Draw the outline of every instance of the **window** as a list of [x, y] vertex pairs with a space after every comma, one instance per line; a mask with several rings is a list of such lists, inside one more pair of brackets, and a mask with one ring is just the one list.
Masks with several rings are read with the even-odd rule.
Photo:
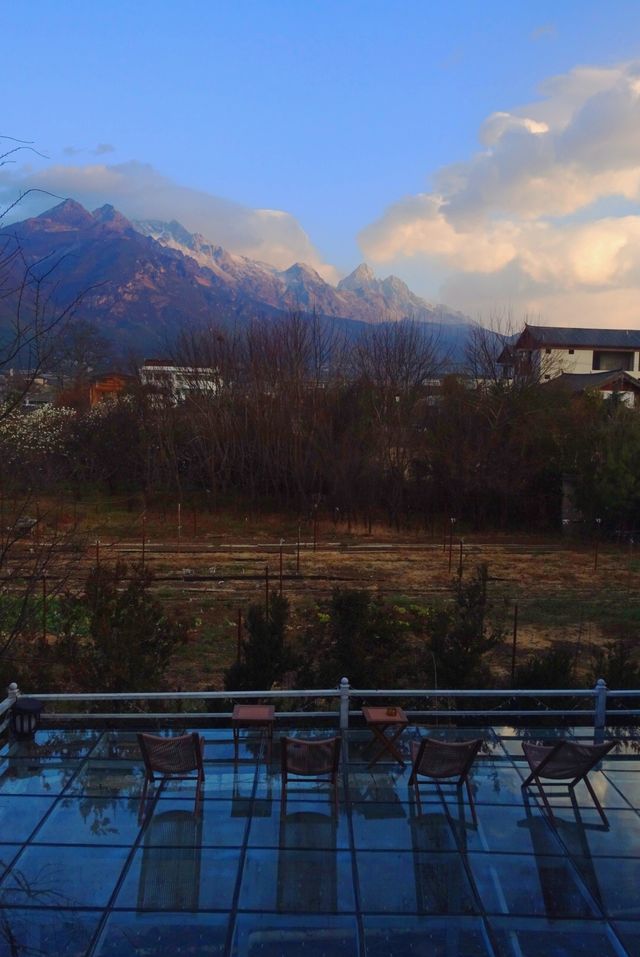
[[572, 348], [571, 347], [568, 351], [570, 355], [573, 355], [574, 353], [574, 349]]
[[551, 348], [546, 348], [545, 351], [546, 354], [549, 355], [551, 354]]
[[601, 350], [593, 352], [593, 358], [592, 369], [596, 371], [612, 371], [616, 369], [622, 369], [626, 371], [633, 371], [634, 352], [612, 351], [607, 351]]

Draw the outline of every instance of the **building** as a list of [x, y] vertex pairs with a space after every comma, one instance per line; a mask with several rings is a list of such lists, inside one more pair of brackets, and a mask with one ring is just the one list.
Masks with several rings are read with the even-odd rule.
[[597, 391], [604, 399], [610, 399], [615, 395], [617, 400], [631, 408], [640, 407], [640, 379], [621, 369], [617, 369], [610, 372], [572, 373], [563, 372], [546, 383], [549, 387], [560, 389], [573, 394], [582, 394], [588, 391]]
[[116, 373], [111, 373], [94, 379], [91, 383], [89, 389], [89, 402], [91, 409], [103, 401], [115, 400], [128, 386], [132, 385], [135, 380], [132, 376]]
[[578, 374], [582, 375], [603, 372], [623, 371], [634, 377], [640, 377], [640, 330], [599, 329], [525, 325], [525, 330], [506, 345], [498, 359], [505, 378], [532, 376], [545, 380], [553, 379], [563, 373]]
[[145, 359], [140, 369], [140, 378], [143, 386], [174, 404], [185, 399], [190, 394], [205, 392], [211, 394], [217, 393], [221, 385], [221, 381], [218, 371], [210, 367], [180, 365], [165, 359], [155, 359]]

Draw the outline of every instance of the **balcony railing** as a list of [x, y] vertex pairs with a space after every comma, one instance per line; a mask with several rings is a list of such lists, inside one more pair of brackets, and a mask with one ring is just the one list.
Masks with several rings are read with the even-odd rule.
[[[613, 720], [617, 723], [633, 723], [640, 714], [640, 708], [624, 706], [626, 702], [634, 704], [640, 701], [640, 690], [610, 690], [603, 679], [599, 679], [593, 688], [577, 689], [363, 689], [351, 687], [347, 678], [343, 678], [337, 688], [302, 690], [280, 689], [265, 691], [228, 691], [105, 693], [27, 693], [56, 707], [56, 718], [81, 722], [88, 717], [123, 722], [145, 719], [229, 719], [232, 712], [188, 710], [190, 706], [199, 702], [231, 702], [257, 698], [302, 704], [303, 708], [277, 711], [277, 717], [286, 720], [296, 718], [334, 720], [343, 731], [348, 729], [352, 717], [359, 716], [362, 702], [377, 698], [406, 700], [410, 705], [405, 710], [410, 718], [421, 719], [454, 718], [463, 722], [474, 719], [494, 722], [503, 718], [534, 719], [555, 717], [593, 726], [598, 731]], [[129, 707], [152, 702], [176, 702], [177, 710], [149, 711], [145, 709], [114, 711], [113, 707], [119, 703]], [[21, 693], [15, 683], [8, 686], [6, 699], [0, 703], [0, 722], [6, 723], [9, 711]], [[315, 700], [336, 704], [334, 710], [310, 711], [307, 706]], [[86, 710], [59, 712], [56, 706], [85, 704], [91, 706], [90, 716]], [[110, 710], [93, 710], [101, 702], [110, 703]], [[478, 707], [478, 701], [487, 700], [487, 708]], [[576, 705], [567, 708], [565, 699], [571, 699]]]

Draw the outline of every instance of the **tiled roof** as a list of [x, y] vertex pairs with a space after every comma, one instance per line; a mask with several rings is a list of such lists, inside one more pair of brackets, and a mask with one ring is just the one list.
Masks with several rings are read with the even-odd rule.
[[520, 347], [520, 341], [523, 337], [545, 346], [620, 349], [640, 349], [640, 330], [595, 329], [589, 328], [577, 328], [527, 325], [516, 343], [516, 348]]
[[602, 389], [609, 385], [623, 391], [640, 390], [640, 381], [621, 369], [587, 373], [562, 373], [558, 376], [543, 383], [547, 385], [552, 385], [573, 392], [581, 392], [588, 389]]

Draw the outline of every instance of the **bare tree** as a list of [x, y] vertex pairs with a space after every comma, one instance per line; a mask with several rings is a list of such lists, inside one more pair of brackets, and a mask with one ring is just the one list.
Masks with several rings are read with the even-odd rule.
[[[0, 231], [0, 372], [17, 366], [21, 373], [21, 389], [13, 391], [10, 400], [0, 408], [0, 416], [8, 414], [21, 403], [39, 373], [49, 365], [57, 347], [57, 337], [61, 329], [72, 319], [86, 291], [74, 297], [64, 304], [60, 304], [56, 272], [64, 260], [63, 256], [46, 256], [35, 261], [29, 260], [17, 232], [8, 226]], [[25, 149], [42, 155], [29, 144], [6, 137], [0, 138], [17, 144], [0, 153], [0, 167], [14, 161], [15, 155]], [[21, 195], [0, 211], [0, 224], [30, 192], [41, 192], [32, 188]]]
[[[0, 461], [0, 659], [6, 660], [19, 636], [32, 627], [36, 595], [46, 607], [46, 592], [49, 587], [49, 597], [65, 584], [69, 566], [78, 556], [72, 544], [74, 528], [60, 522], [59, 510], [55, 506], [45, 507], [38, 501], [37, 482], [30, 483], [28, 467], [16, 468], [15, 463], [3, 455]], [[56, 348], [56, 338], [62, 328], [71, 320], [82, 297], [78, 295], [69, 302], [60, 305], [55, 276], [63, 257], [48, 256], [33, 262], [27, 255], [16, 230], [6, 226], [0, 233], [0, 374], [16, 369], [19, 374], [12, 377], [12, 387], [0, 404], [0, 425], [9, 436], [16, 425], [16, 442], [19, 436], [18, 423], [24, 398], [38, 375], [48, 366]], [[1, 139], [13, 143], [0, 156], [0, 166], [13, 162], [17, 153], [26, 150], [38, 152], [29, 144], [6, 137]], [[21, 194], [0, 212], [0, 224], [26, 195]], [[46, 611], [41, 611], [43, 634], [46, 630]]]

